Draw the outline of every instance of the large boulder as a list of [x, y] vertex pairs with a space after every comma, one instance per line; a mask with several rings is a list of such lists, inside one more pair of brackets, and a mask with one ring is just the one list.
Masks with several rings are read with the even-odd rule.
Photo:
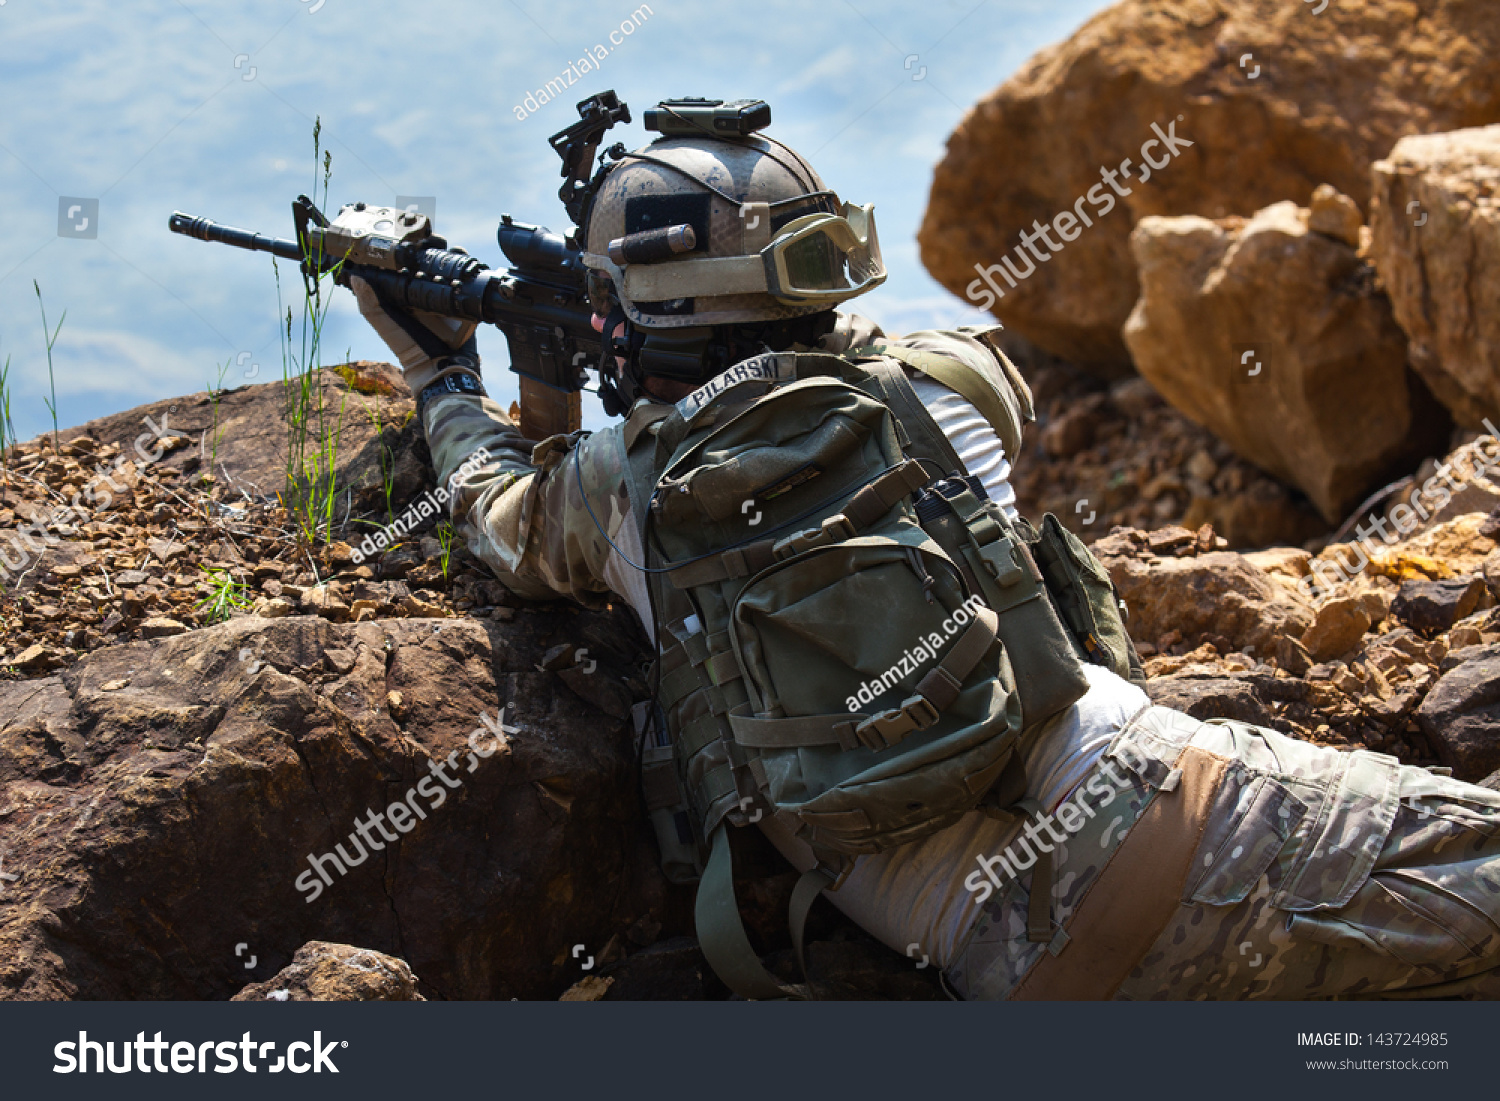
[[1374, 164], [1371, 215], [1374, 260], [1391, 299], [1396, 318], [1411, 340], [1412, 363], [1459, 422], [1477, 430], [1485, 419], [1500, 420], [1500, 124], [1486, 127], [1403, 138], [1385, 159]]
[[[631, 908], [644, 876], [630, 725], [602, 713], [538, 667], [549, 648], [622, 616], [525, 609], [512, 620], [404, 619], [339, 625], [316, 617], [240, 618], [203, 630], [96, 650], [59, 675], [0, 684], [0, 847], [9, 881], [0, 895], [0, 998], [228, 998], [249, 981], [271, 976], [312, 940], [358, 945], [408, 960], [427, 996], [452, 998], [555, 997], [576, 975], [571, 945], [598, 945], [638, 915]], [[627, 644], [613, 652], [595, 642], [596, 678], [617, 676], [635, 662]]]
[[1347, 241], [1310, 229], [1310, 210], [1283, 201], [1249, 219], [1212, 220], [1196, 216], [1142, 219], [1130, 241], [1140, 276], [1141, 295], [1123, 330], [1139, 372], [1180, 412], [1211, 430], [1242, 456], [1283, 481], [1301, 488], [1330, 522], [1337, 522], [1365, 495], [1446, 442], [1447, 419], [1406, 363], [1406, 340], [1370, 270]]
[[[1148, 215], [1248, 215], [1279, 200], [1302, 200], [1326, 181], [1364, 207], [1370, 198], [1370, 166], [1405, 135], [1500, 122], [1500, 26], [1491, 0], [1333, 2], [1322, 10], [1286, 0], [1126, 0], [1098, 14], [1067, 40], [1039, 53], [967, 113], [949, 140], [919, 237], [923, 262], [936, 278], [956, 294], [989, 289], [976, 281], [975, 264], [988, 268], [1018, 247], [1018, 235], [1080, 204], [1094, 222], [1024, 281], [993, 305], [996, 316], [1045, 349], [1102, 372], [1129, 369], [1120, 330], [1138, 295], [1127, 239], [1137, 220]], [[1177, 136], [1194, 144], [1144, 182], [1135, 176], [1117, 181], [1127, 195], [1115, 196], [1100, 174], [1130, 158], [1138, 174], [1143, 145], [1175, 122]], [[1118, 198], [1119, 211], [1086, 198], [1097, 185], [1096, 196]], [[1165, 151], [1155, 146], [1144, 153], [1160, 162]]]

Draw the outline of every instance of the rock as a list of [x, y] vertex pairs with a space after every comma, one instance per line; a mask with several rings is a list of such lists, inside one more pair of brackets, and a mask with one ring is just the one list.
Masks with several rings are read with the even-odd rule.
[[1328, 184], [1320, 184], [1313, 192], [1310, 205], [1309, 231], [1333, 238], [1357, 250], [1360, 246], [1360, 229], [1363, 224], [1363, 218], [1357, 204], [1350, 198]]
[[1240, 555], [1224, 551], [1186, 558], [1145, 559], [1103, 554], [1096, 543], [1095, 552], [1105, 564], [1129, 611], [1128, 627], [1133, 637], [1152, 641], [1175, 629], [1188, 643], [1210, 634], [1223, 637], [1235, 651], [1253, 645], [1258, 652], [1273, 653], [1278, 639], [1289, 634], [1300, 638], [1314, 620], [1311, 609], [1280, 589]]
[[164, 617], [148, 618], [141, 626], [141, 634], [143, 638], [152, 639], [184, 634], [188, 629], [185, 625], [174, 619]]
[[1500, 660], [1500, 645], [1486, 645], [1474, 644], [1450, 649], [1439, 664], [1439, 672], [1445, 674], [1469, 661], [1478, 660]]
[[602, 1000], [699, 1000], [722, 997], [721, 986], [709, 967], [696, 940], [686, 937], [678, 937], [657, 943], [633, 954], [609, 969], [608, 975], [614, 983]]
[[1440, 639], [1429, 642], [1423, 639], [1408, 628], [1399, 627], [1373, 639], [1367, 647], [1367, 658], [1388, 671], [1415, 663], [1427, 666], [1437, 666], [1446, 653], [1446, 647]]
[[1262, 726], [1270, 725], [1273, 716], [1245, 681], [1227, 677], [1202, 677], [1190, 675], [1172, 675], [1153, 678], [1147, 682], [1147, 691], [1153, 703], [1182, 711], [1198, 719], [1227, 718]]
[[1182, 527], [1171, 526], [1148, 532], [1147, 537], [1147, 545], [1153, 554], [1160, 555], [1174, 554], [1179, 551], [1187, 550], [1194, 547], [1196, 541], [1194, 532]]
[[443, 618], [448, 614], [439, 604], [423, 599], [417, 595], [413, 594], [407, 596], [402, 603], [402, 609], [405, 614], [413, 618]]
[[418, 980], [404, 960], [376, 951], [320, 941], [312, 941], [298, 948], [291, 963], [269, 980], [248, 985], [229, 1000], [236, 1001], [426, 1001], [417, 990]]
[[1444, 631], [1474, 611], [1484, 589], [1484, 582], [1477, 577], [1435, 581], [1404, 581], [1391, 607], [1391, 614], [1417, 631], [1432, 633]]
[[22, 669], [40, 669], [48, 667], [50, 663], [46, 649], [40, 644], [32, 644], [7, 663]]
[[1288, 635], [1278, 639], [1273, 651], [1278, 667], [1286, 671], [1293, 676], [1304, 676], [1314, 664], [1312, 656], [1299, 640]]
[[1311, 556], [1309, 552], [1300, 548], [1279, 547], [1245, 553], [1244, 557], [1250, 563], [1268, 574], [1281, 576], [1294, 580], [1298, 580], [1308, 575]]
[[1045, 452], [1054, 458], [1069, 458], [1092, 445], [1097, 421], [1097, 410], [1085, 408], [1073, 408], [1052, 421], [1042, 432], [1041, 445]]
[[604, 999], [614, 982], [613, 978], [596, 975], [586, 975], [561, 995], [558, 1000], [563, 1002], [582, 1001], [598, 1001]]
[[1372, 255], [1389, 294], [1398, 321], [1410, 337], [1412, 363], [1460, 423], [1477, 430], [1485, 418], [1500, 419], [1500, 126], [1490, 126], [1404, 137], [1373, 169], [1374, 192], [1371, 209]]
[[1441, 677], [1417, 710], [1417, 722], [1443, 762], [1453, 769], [1456, 778], [1475, 782], [1500, 767], [1500, 657], [1488, 656], [1463, 663]]
[[629, 715], [632, 703], [631, 695], [628, 689], [605, 671], [578, 667], [569, 667], [558, 671], [558, 676], [570, 689], [604, 713], [618, 719], [623, 719]]
[[[1325, 182], [1364, 208], [1370, 201], [1370, 168], [1401, 136], [1500, 122], [1500, 69], [1488, 62], [1500, 53], [1500, 23], [1484, 2], [1419, 5], [1403, 0], [1328, 5], [1314, 17], [1308, 5], [1247, 0], [1124, 0], [1097, 14], [1065, 41], [1038, 53], [968, 112], [948, 140], [918, 239], [923, 262], [938, 281], [960, 296], [976, 281], [975, 265], [992, 266], [1018, 246], [1019, 233], [1080, 204], [1095, 223], [1019, 285], [993, 306], [998, 318], [1044, 349], [1097, 371], [1128, 371], [1129, 356], [1118, 334], [1138, 295], [1127, 242], [1136, 220], [1149, 215], [1247, 215], [1280, 200], [1302, 201]], [[1144, 144], [1176, 120], [1176, 136], [1195, 143], [1144, 181], [1133, 177], [1117, 181], [1129, 194], [1117, 197], [1101, 181], [1101, 166], [1115, 170], [1128, 157], [1138, 173]], [[1086, 200], [1095, 185], [1121, 205], [1117, 211]], [[1254, 81], [1237, 62], [1247, 52], [1263, 70]], [[1144, 151], [1161, 164], [1166, 152], [1155, 146]]]
[[1219, 470], [1219, 465], [1207, 451], [1200, 449], [1191, 456], [1187, 465], [1187, 470], [1190, 476], [1206, 483], [1210, 482], [1217, 474]]
[[1496, 548], [1485, 558], [1482, 569], [1485, 582], [1494, 600], [1500, 601], [1500, 548]]
[[1348, 244], [1308, 231], [1309, 212], [1285, 201], [1264, 209], [1247, 222], [1189, 217], [1142, 219], [1129, 241], [1139, 268], [1141, 296], [1122, 331], [1137, 367], [1171, 405], [1224, 440], [1241, 456], [1306, 493], [1330, 523], [1336, 523], [1367, 494], [1445, 443], [1447, 429], [1440, 411], [1406, 363], [1406, 340], [1369, 270]]
[[1314, 662], [1327, 662], [1354, 649], [1372, 623], [1371, 611], [1363, 600], [1345, 597], [1327, 601], [1318, 608], [1314, 622], [1302, 636], [1301, 642]]
[[1475, 626], [1468, 626], [1461, 624], [1451, 629], [1448, 636], [1450, 651], [1450, 658], [1457, 652], [1461, 652], [1466, 649], [1479, 646], [1483, 641], [1483, 633]]
[[[534, 668], [565, 624], [569, 637], [610, 637], [625, 654], [646, 646], [626, 611], [551, 613], [526, 609], [509, 624], [494, 620], [400, 620], [338, 625], [312, 615], [268, 620], [247, 615], [188, 634], [99, 648], [59, 675], [0, 684], [0, 844], [7, 872], [19, 874], [0, 906], [0, 998], [225, 999], [249, 979], [273, 975], [309, 940], [351, 945], [399, 956], [423, 979], [426, 996], [449, 998], [555, 998], [579, 973], [568, 965], [567, 946], [603, 943], [640, 917], [665, 888], [653, 860], [642, 860], [632, 731]], [[355, 827], [381, 811], [396, 837], [370, 859]], [[247, 974], [229, 952], [235, 941], [248, 943], [262, 971]], [[338, 650], [354, 658], [347, 675], [329, 668], [324, 656]], [[386, 709], [387, 692], [402, 694], [401, 718]], [[484, 724], [503, 708], [503, 738]], [[319, 858], [328, 882], [311, 870], [309, 858]], [[423, 815], [389, 812], [399, 801]], [[126, 678], [128, 690], [103, 690]]]

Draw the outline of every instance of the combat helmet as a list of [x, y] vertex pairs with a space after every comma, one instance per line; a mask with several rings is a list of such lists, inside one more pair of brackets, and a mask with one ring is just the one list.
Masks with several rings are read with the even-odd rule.
[[713, 327], [769, 323], [820, 314], [881, 284], [886, 279], [871, 207], [843, 203], [800, 154], [756, 132], [770, 121], [770, 109], [761, 101], [669, 100], [646, 112], [645, 125], [663, 135], [649, 145], [618, 158], [592, 192], [585, 217], [583, 262], [589, 272], [590, 298], [601, 315], [618, 309], [631, 328], [645, 331], [634, 343], [645, 348], [642, 372], [691, 379], [711, 367], [700, 347]]

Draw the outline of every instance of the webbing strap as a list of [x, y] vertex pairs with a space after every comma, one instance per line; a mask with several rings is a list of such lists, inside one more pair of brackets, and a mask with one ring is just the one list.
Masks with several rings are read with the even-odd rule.
[[903, 498], [922, 488], [930, 480], [920, 464], [914, 460], [906, 460], [880, 476], [854, 494], [841, 511], [846, 518], [858, 529], [867, 528], [879, 520]]
[[686, 589], [753, 574], [776, 561], [770, 549], [775, 541], [771, 539], [762, 539], [744, 546], [710, 557], [687, 563], [670, 571], [668, 576], [675, 589]]
[[798, 992], [780, 982], [765, 968], [749, 943], [734, 895], [732, 860], [727, 830], [722, 824], [713, 834], [711, 853], [698, 887], [695, 909], [695, 922], [700, 946], [714, 972], [734, 992], [748, 999], [759, 1000], [796, 997]]
[[[907, 460], [880, 475], [853, 495], [840, 512], [858, 532], [874, 524], [902, 499], [921, 488], [929, 479], [918, 462]], [[709, 558], [687, 563], [668, 574], [675, 588], [683, 589], [751, 575], [771, 565], [776, 559], [772, 549], [778, 539], [763, 539]]]
[[722, 686], [743, 676], [736, 656], [732, 650], [725, 650], [710, 657], [706, 665], [715, 685]]
[[876, 344], [853, 350], [851, 354], [856, 356], [879, 355], [894, 358], [912, 367], [959, 394], [973, 405], [987, 420], [1000, 438], [1007, 455], [1013, 457], [1019, 454], [1021, 445], [1020, 424], [1007, 410], [998, 392], [975, 370], [962, 362], [938, 353], [895, 345]]
[[833, 878], [817, 866], [800, 875], [792, 894], [789, 909], [789, 927], [798, 964], [810, 997], [815, 997], [805, 959], [805, 924], [811, 908], [823, 891], [831, 887], [834, 882]]
[[742, 746], [778, 749], [833, 744], [849, 750], [861, 744], [880, 751], [896, 744], [913, 730], [931, 727], [958, 696], [961, 684], [997, 639], [998, 615], [985, 606], [975, 606], [973, 621], [939, 663], [918, 682], [915, 695], [904, 701], [901, 707], [868, 717], [858, 713], [831, 714], [782, 718], [761, 718], [745, 713], [744, 707], [735, 709], [728, 716], [735, 738]]
[[781, 749], [825, 745], [837, 745], [852, 750], [861, 744], [855, 733], [856, 727], [869, 717], [861, 713], [840, 713], [773, 719], [758, 718], [743, 712], [750, 705], [743, 705], [739, 714], [732, 710], [728, 717], [736, 739], [742, 746], [766, 749]]
[[903, 448], [915, 458], [935, 463], [943, 472], [968, 473], [948, 438], [936, 424], [930, 413], [917, 395], [904, 369], [897, 365], [883, 360], [875, 360], [859, 364], [868, 381], [862, 384], [892, 410], [897, 424], [909, 437], [910, 446]]
[[[1050, 942], [1054, 935], [1052, 925], [1052, 893], [1055, 880], [1055, 849], [1049, 847], [1045, 849], [1039, 842], [1036, 847], [1036, 860], [1032, 870], [1032, 881], [1027, 914], [1027, 940], [1034, 942]], [[1023, 799], [1014, 805], [1039, 821], [1044, 813], [1041, 805], [1034, 799]]]

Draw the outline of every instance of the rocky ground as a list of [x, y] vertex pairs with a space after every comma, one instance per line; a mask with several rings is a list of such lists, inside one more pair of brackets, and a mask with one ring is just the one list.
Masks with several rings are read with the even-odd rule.
[[[15, 525], [107, 470], [119, 490], [105, 506], [57, 519], [5, 591], [0, 638], [0, 871], [0, 957], [0, 994], [9, 997], [414, 997], [725, 997], [691, 939], [690, 894], [663, 882], [636, 802], [630, 703], [642, 697], [645, 643], [627, 614], [515, 600], [463, 550], [426, 531], [368, 562], [354, 562], [358, 509], [333, 543], [309, 549], [278, 500], [246, 492], [246, 479], [273, 479], [275, 466], [242, 449], [237, 479], [205, 483], [192, 397], [177, 402], [182, 428], [134, 447], [145, 409], [75, 430], [54, 455], [50, 438], [20, 448], [3, 501]], [[1094, 543], [1125, 599], [1156, 699], [1198, 715], [1242, 718], [1334, 745], [1369, 747], [1476, 779], [1499, 766], [1500, 570], [1496, 520], [1475, 512], [1431, 525], [1314, 601], [1296, 583], [1348, 547], [1235, 552], [1209, 527], [1119, 527]], [[1138, 486], [1181, 462], [1215, 462], [1213, 444], [1182, 424], [1161, 404], [1119, 382], [1104, 388], [1089, 442], [1022, 489], [1077, 473], [1082, 455], [1125, 466]], [[931, 973], [883, 949], [827, 908], [819, 908], [810, 957], [830, 997], [941, 997]], [[306, 901], [308, 858], [345, 845], [369, 811], [399, 803], [443, 760], [454, 772], [452, 799]], [[738, 831], [741, 894], [752, 927], [788, 979], [794, 972], [782, 918], [793, 878], [750, 831]], [[233, 395], [247, 422], [276, 419], [279, 383]], [[476, 758], [490, 720], [499, 720], [500, 751]], [[1123, 505], [1159, 513], [1170, 492]], [[350, 458], [349, 484], [364, 484], [372, 469]], [[238, 584], [234, 601], [214, 603], [226, 576]], [[349, 379], [331, 372], [332, 391], [358, 395]], [[1036, 377], [1044, 407], [1054, 382]]]

